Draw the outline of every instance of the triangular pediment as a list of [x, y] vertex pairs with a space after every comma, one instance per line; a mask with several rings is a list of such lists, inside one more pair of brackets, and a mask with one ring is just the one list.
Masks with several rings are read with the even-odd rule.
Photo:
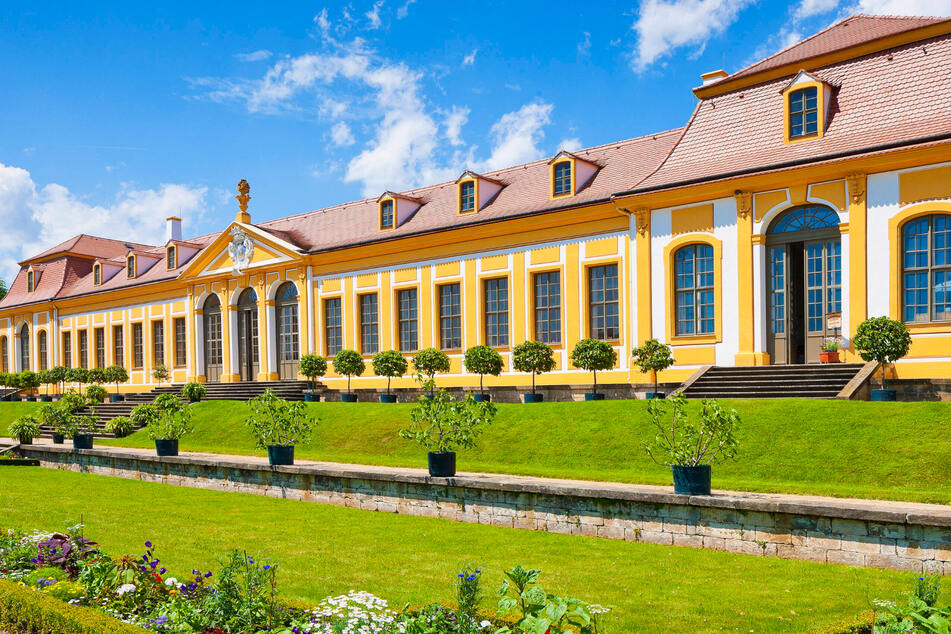
[[[296, 246], [252, 225], [234, 221], [226, 230], [222, 232], [208, 245], [190, 261], [183, 272], [181, 277], [201, 277], [224, 274], [235, 274], [235, 257], [240, 261], [240, 275], [277, 264], [288, 263], [301, 259], [301, 252]], [[233, 253], [229, 246], [237, 241], [236, 248]]]

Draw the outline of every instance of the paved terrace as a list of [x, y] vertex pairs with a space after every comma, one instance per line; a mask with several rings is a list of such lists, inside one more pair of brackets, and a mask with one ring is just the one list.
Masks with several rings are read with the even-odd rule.
[[[951, 505], [715, 490], [712, 496], [674, 495], [672, 487], [463, 472], [452, 478], [435, 478], [420, 469], [299, 460], [294, 466], [271, 467], [263, 457], [186, 452], [177, 457], [158, 458], [153, 450], [99, 446], [90, 450], [73, 450], [70, 444], [58, 445], [39, 438], [33, 445], [19, 446], [26, 456], [39, 459], [44, 467], [75, 470], [185, 486], [268, 495], [371, 510], [429, 516], [454, 520], [580, 535], [725, 550], [760, 556], [773, 556], [951, 574]], [[15, 445], [16, 441], [0, 439], [0, 447]]]

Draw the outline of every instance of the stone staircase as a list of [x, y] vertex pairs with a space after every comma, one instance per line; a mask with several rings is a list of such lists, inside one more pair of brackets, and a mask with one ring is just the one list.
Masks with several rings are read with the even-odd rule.
[[842, 390], [863, 368], [864, 364], [811, 364], [807, 365], [783, 365], [740, 367], [712, 367], [683, 388], [683, 394], [689, 398], [835, 398]]

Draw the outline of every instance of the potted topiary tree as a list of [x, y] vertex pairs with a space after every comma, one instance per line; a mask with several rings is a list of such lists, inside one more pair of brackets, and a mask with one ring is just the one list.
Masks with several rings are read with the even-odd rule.
[[161, 363], [153, 365], [151, 372], [151, 376], [155, 379], [159, 381], [160, 385], [165, 381], [169, 379], [169, 372], [167, 367]]
[[37, 373], [38, 380], [40, 384], [46, 387], [46, 393], [40, 396], [39, 400], [43, 402], [52, 402], [52, 397], [49, 393], [49, 385], [54, 382], [54, 381], [49, 370], [42, 370]]
[[90, 404], [101, 404], [108, 396], [107, 390], [100, 385], [94, 384], [87, 387], [85, 395], [87, 400]]
[[116, 390], [115, 394], [110, 395], [111, 402], [120, 402], [124, 400], [123, 396], [119, 392], [119, 384], [127, 382], [130, 379], [128, 373], [124, 367], [120, 365], [113, 365], [105, 369], [104, 374], [105, 382], [116, 384]]
[[617, 353], [611, 345], [601, 340], [587, 338], [579, 341], [572, 350], [571, 357], [572, 364], [578, 368], [593, 372], [593, 391], [584, 395], [585, 401], [604, 400], [604, 394], [597, 392], [597, 371], [603, 371], [612, 369], [617, 359]]
[[92, 368], [88, 370], [88, 383], [99, 385], [101, 386], [102, 384], [107, 382], [105, 371], [103, 368]]
[[154, 441], [157, 455], [161, 457], [178, 456], [180, 438], [193, 431], [191, 408], [178, 397], [172, 394], [162, 394], [156, 398], [153, 404], [157, 415], [150, 420], [147, 426], [148, 437]]
[[88, 382], [89, 372], [86, 368], [79, 367], [77, 368], [72, 368], [68, 370], [65, 377], [66, 381], [77, 384], [77, 391], [82, 392], [84, 384]]
[[65, 436], [72, 438], [73, 446], [74, 449], [93, 449], [94, 435], [96, 428], [96, 418], [92, 415], [85, 415], [71, 414], [65, 427], [64, 428]]
[[428, 386], [428, 398], [432, 398], [434, 394], [436, 385], [435, 380], [435, 375], [440, 372], [447, 373], [450, 369], [450, 359], [446, 353], [436, 348], [427, 348], [416, 352], [412, 358], [412, 362], [419, 382], [424, 386]]
[[63, 394], [63, 382], [65, 381], [68, 370], [65, 366], [54, 366], [50, 371], [50, 377], [57, 386], [57, 395], [60, 396]]
[[852, 339], [852, 345], [866, 362], [875, 361], [881, 365], [881, 390], [871, 390], [871, 401], [896, 401], [896, 391], [886, 389], [886, 365], [902, 358], [908, 353], [911, 343], [911, 337], [907, 327], [903, 322], [895, 320], [882, 316], [867, 319], [859, 325]]
[[8, 428], [8, 432], [12, 438], [16, 438], [22, 444], [32, 444], [33, 439], [40, 435], [40, 429], [39, 424], [35, 417], [31, 415], [25, 415], [18, 418], [11, 423]]
[[[648, 415], [657, 432], [654, 440], [644, 445], [648, 456], [658, 464], [671, 466], [675, 493], [687, 495], [709, 495], [711, 491], [711, 464], [735, 457], [737, 445], [736, 430], [741, 420], [735, 410], [724, 411], [716, 400], [703, 400], [698, 422], [691, 422], [685, 414], [687, 399], [680, 394], [668, 399], [653, 399], [648, 405]], [[672, 416], [668, 421], [668, 413], [672, 407]]]
[[664, 398], [664, 394], [658, 391], [658, 373], [670, 367], [674, 362], [671, 347], [654, 339], [647, 339], [643, 345], [632, 350], [633, 363], [644, 373], [650, 372], [653, 380], [654, 390], [646, 394], [646, 398], [650, 399], [659, 398]]
[[400, 352], [395, 350], [389, 350], [387, 351], [381, 351], [374, 355], [372, 361], [372, 365], [374, 373], [379, 376], [385, 376], [387, 379], [387, 388], [386, 393], [380, 395], [380, 403], [397, 403], [396, 395], [391, 393], [391, 379], [401, 377], [406, 373], [408, 365], [406, 360]]
[[362, 357], [357, 351], [350, 349], [340, 350], [333, 360], [333, 368], [336, 373], [347, 376], [347, 392], [341, 395], [341, 402], [356, 403], [357, 399], [356, 395], [351, 392], [351, 376], [361, 376], [365, 370], [366, 366]]
[[464, 357], [464, 364], [467, 371], [479, 373], [480, 377], [479, 393], [473, 395], [476, 402], [491, 401], [490, 395], [484, 392], [483, 380], [484, 375], [499, 376], [503, 368], [503, 360], [500, 354], [494, 349], [486, 345], [477, 345], [466, 350]]
[[207, 394], [207, 389], [204, 384], [197, 382], [188, 382], [182, 387], [181, 394], [183, 398], [187, 399], [191, 403], [196, 403], [201, 401]]
[[428, 450], [428, 465], [430, 475], [436, 477], [453, 477], [456, 472], [456, 450], [460, 448], [471, 448], [475, 446], [475, 441], [484, 426], [492, 421], [496, 413], [496, 407], [490, 402], [476, 402], [470, 394], [464, 401], [454, 401], [445, 389], [435, 390], [434, 381], [429, 379], [423, 387], [433, 392], [432, 398], [421, 398], [412, 411], [410, 425], [399, 432], [401, 437], [414, 440]]
[[518, 371], [531, 373], [532, 379], [532, 393], [523, 395], [525, 403], [536, 403], [544, 401], [543, 395], [536, 392], [536, 383], [535, 378], [537, 374], [551, 371], [555, 366], [554, 351], [550, 346], [540, 341], [530, 340], [517, 345], [513, 350], [513, 367]]
[[[40, 378], [38, 374], [30, 370], [24, 370], [19, 375], [19, 388], [26, 390], [30, 395], [40, 386]], [[35, 398], [39, 401], [39, 396]]]
[[315, 381], [317, 377], [322, 377], [326, 374], [327, 366], [327, 362], [326, 358], [320, 355], [312, 354], [306, 354], [301, 357], [299, 364], [300, 373], [309, 379], [308, 390], [304, 392], [305, 401], [310, 402], [314, 402], [319, 401], [319, 394], [313, 391], [315, 388]]
[[306, 415], [305, 405], [301, 402], [289, 402], [278, 397], [268, 388], [265, 393], [248, 401], [251, 413], [245, 422], [255, 437], [256, 446], [267, 450], [269, 462], [272, 466], [281, 465], [292, 465], [294, 461], [294, 448], [296, 444], [306, 444], [310, 439], [313, 429], [318, 423], [317, 419]]

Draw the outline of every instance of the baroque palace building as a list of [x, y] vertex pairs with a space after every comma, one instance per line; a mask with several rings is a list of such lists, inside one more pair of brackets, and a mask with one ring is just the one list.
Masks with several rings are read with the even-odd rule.
[[[684, 127], [483, 174], [466, 171], [457, 180], [259, 223], [252, 223], [247, 182], [239, 183], [239, 214], [222, 232], [183, 240], [180, 220], [170, 217], [165, 244], [148, 245], [81, 235], [24, 261], [0, 309], [2, 371], [121, 364], [131, 371], [130, 391], [152, 383], [150, 367], [165, 362], [174, 381], [246, 381], [297, 378], [297, 360], [302, 353], [334, 354], [352, 347], [368, 357], [380, 350], [444, 349], [453, 363], [444, 385], [476, 385], [479, 379], [464, 369], [461, 354], [472, 345], [487, 344], [501, 351], [507, 370], [492, 385], [524, 385], [528, 378], [511, 370], [510, 349], [528, 338], [553, 345], [559, 365], [541, 384], [589, 383], [591, 374], [571, 368], [569, 354], [576, 341], [587, 336], [611, 342], [619, 352], [616, 370], [602, 373], [604, 383], [646, 383], [630, 362], [631, 348], [652, 337], [672, 345], [676, 362], [660, 379], [682, 381], [702, 366], [816, 363], [823, 339], [841, 334], [849, 361], [858, 358], [848, 347], [849, 337], [866, 317], [884, 315], [905, 321], [914, 335], [910, 355], [895, 368], [898, 378], [951, 377], [951, 19], [872, 17], [858, 14], [734, 74], [717, 71], [703, 75], [695, 110]], [[370, 371], [354, 385], [373, 388], [384, 383]], [[327, 384], [338, 387], [342, 379], [329, 374]]]

